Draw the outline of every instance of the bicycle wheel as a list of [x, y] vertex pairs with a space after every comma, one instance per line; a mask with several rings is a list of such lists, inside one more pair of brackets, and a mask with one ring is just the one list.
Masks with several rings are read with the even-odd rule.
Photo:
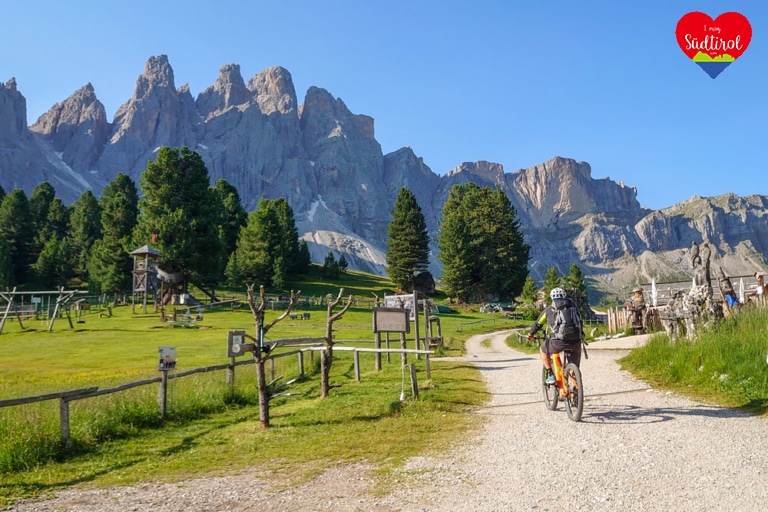
[[573, 421], [578, 422], [581, 418], [583, 410], [583, 403], [584, 397], [582, 381], [582, 376], [579, 368], [573, 363], [568, 363], [564, 370], [564, 377], [566, 386], [568, 391], [568, 395], [565, 399], [565, 404], [568, 417]]
[[542, 388], [544, 396], [545, 404], [547, 408], [554, 411], [557, 407], [559, 398], [559, 393], [558, 388], [556, 384], [547, 384], [546, 381], [548, 374], [546, 367], [542, 367]]

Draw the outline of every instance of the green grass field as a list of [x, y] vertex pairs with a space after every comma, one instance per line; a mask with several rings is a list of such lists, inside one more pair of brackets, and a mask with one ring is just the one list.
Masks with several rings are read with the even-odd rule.
[[[386, 468], [409, 456], [455, 444], [482, 421], [465, 412], [489, 399], [476, 369], [470, 365], [432, 362], [432, 380], [425, 379], [424, 360], [408, 359], [417, 365], [420, 399], [399, 400], [403, 387], [410, 398], [408, 375], [400, 370], [400, 355], [393, 354], [381, 372], [375, 372], [373, 354], [361, 354], [362, 382], [355, 382], [351, 353], [336, 351], [331, 376], [332, 391], [326, 400], [319, 399], [319, 357], [305, 356], [306, 379], [284, 390], [298, 395], [273, 399], [270, 405], [271, 429], [260, 429], [254, 366], [237, 366], [234, 397], [228, 397], [224, 370], [171, 380], [167, 420], [162, 421], [158, 413], [156, 384], [70, 403], [71, 445], [65, 448], [60, 443], [58, 399], [0, 409], [0, 505], [76, 483], [99, 485], [134, 482], [149, 479], [172, 481], [199, 474], [235, 472], [254, 467], [265, 470], [293, 466], [302, 472], [319, 471], [335, 462], [361, 460]], [[224, 308], [205, 313], [195, 328], [174, 328], [160, 323], [159, 313], [133, 314], [130, 306], [115, 307], [111, 318], [88, 314], [71, 329], [66, 319], [58, 319], [49, 334], [47, 321], [27, 320], [23, 331], [17, 323], [7, 322], [0, 340], [0, 398], [7, 399], [96, 386], [102, 389], [158, 376], [158, 346], [175, 346], [179, 371], [229, 362], [225, 344], [228, 330], [243, 330], [254, 335], [253, 318], [246, 304], [239, 312]], [[464, 339], [473, 334], [525, 324], [504, 319], [501, 314], [480, 314], [476, 309], [440, 315], [445, 344], [439, 353], [453, 356], [462, 352]], [[310, 310], [310, 320], [284, 319], [267, 334], [266, 341], [324, 335], [327, 308], [318, 306]], [[371, 306], [353, 307], [334, 326], [336, 340], [373, 340]], [[345, 298], [350, 292], [363, 304], [372, 291], [382, 297], [387, 290], [384, 281], [351, 272], [343, 281]], [[273, 371], [283, 382], [298, 375], [297, 357], [277, 358]], [[339, 285], [301, 283], [316, 295], [338, 295]], [[267, 323], [283, 312], [266, 310]], [[391, 336], [393, 348], [400, 344], [395, 335]]]
[[[58, 399], [0, 409], [0, 508], [20, 499], [76, 484], [92, 486], [133, 483], [147, 480], [174, 481], [193, 476], [282, 469], [307, 477], [338, 462], [367, 462], [385, 472], [406, 458], [456, 446], [481, 426], [482, 419], [466, 413], [490, 399], [477, 369], [469, 364], [432, 361], [432, 379], [426, 380], [424, 361], [408, 356], [416, 364], [420, 392], [418, 400], [410, 398], [408, 375], [401, 371], [399, 355], [393, 354], [380, 372], [375, 372], [373, 354], [361, 354], [362, 380], [355, 382], [352, 354], [336, 350], [330, 380], [333, 387], [328, 399], [320, 399], [319, 358], [305, 355], [306, 378], [283, 390], [295, 395], [274, 398], [270, 405], [271, 429], [261, 429], [253, 365], [237, 366], [234, 396], [229, 396], [223, 370], [170, 380], [167, 419], [159, 418], [156, 384], [70, 403], [71, 446], [63, 447], [60, 440]], [[29, 320], [23, 329], [8, 320], [0, 337], [0, 400], [96, 386], [102, 389], [158, 376], [158, 346], [176, 347], [177, 371], [227, 363], [226, 344], [228, 330], [242, 330], [255, 335], [251, 312], [246, 305], [238, 312], [226, 307], [206, 312], [195, 328], [175, 328], [161, 323], [159, 313], [133, 314], [130, 306], [116, 306], [110, 319], [91, 312], [71, 330], [66, 319], [59, 319], [49, 334], [47, 321]], [[672, 343], [661, 335], [620, 361], [624, 367], [656, 386], [675, 389], [692, 396], [765, 414], [768, 409], [768, 312], [746, 308], [710, 332], [703, 332], [698, 341]], [[373, 346], [371, 295], [391, 294], [387, 279], [351, 272], [332, 284], [316, 278], [292, 287], [306, 297], [337, 296], [341, 285], [357, 302], [333, 327], [336, 340], [371, 340], [357, 345]], [[468, 336], [495, 330], [529, 326], [530, 321], [505, 320], [500, 313], [480, 314], [476, 305], [439, 316], [445, 343], [438, 355], [459, 355]], [[313, 306], [309, 320], [285, 319], [268, 332], [266, 340], [324, 336], [327, 311], [324, 306]], [[296, 356], [276, 359], [267, 376], [284, 382], [299, 375]], [[511, 347], [532, 353], [538, 349], [511, 337], [506, 341]], [[283, 312], [267, 310], [266, 323]], [[394, 334], [391, 346], [399, 345]], [[404, 389], [407, 400], [399, 401]]]

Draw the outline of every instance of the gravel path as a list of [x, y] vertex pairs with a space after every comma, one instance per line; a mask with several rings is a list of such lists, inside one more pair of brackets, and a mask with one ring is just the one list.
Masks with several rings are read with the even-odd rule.
[[764, 507], [768, 500], [768, 418], [745, 415], [729, 409], [698, 403], [669, 392], [654, 390], [619, 369], [615, 361], [627, 351], [600, 349], [601, 341], [589, 347], [589, 359], [581, 359], [587, 398], [581, 423], [569, 422], [562, 405], [553, 413], [543, 406], [540, 388], [540, 363], [537, 357], [511, 350], [503, 344], [506, 333], [474, 336], [467, 343], [466, 359], [479, 367], [493, 396], [490, 402], [476, 413], [487, 416], [488, 422], [482, 433], [455, 451], [434, 457], [420, 457], [409, 460], [396, 476], [399, 487], [390, 495], [379, 497], [372, 494], [376, 476], [364, 465], [340, 465], [309, 481], [276, 490], [248, 475], [192, 480], [174, 484], [153, 484], [92, 490], [70, 489], [58, 493], [54, 499], [19, 504], [12, 511], [301, 511], [318, 510], [361, 511], [515, 511], [519, 510], [638, 511], [746, 511]]

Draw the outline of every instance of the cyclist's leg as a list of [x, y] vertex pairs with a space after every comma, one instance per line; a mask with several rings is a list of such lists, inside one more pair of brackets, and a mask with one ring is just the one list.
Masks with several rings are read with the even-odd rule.
[[550, 346], [550, 341], [547, 337], [540, 346], [539, 354], [541, 359], [544, 366], [547, 370], [551, 370], [551, 361], [550, 354], [553, 353]]

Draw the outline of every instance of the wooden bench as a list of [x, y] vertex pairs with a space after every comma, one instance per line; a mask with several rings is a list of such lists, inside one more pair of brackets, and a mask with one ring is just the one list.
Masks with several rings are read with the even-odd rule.
[[289, 316], [291, 320], [296, 320], [298, 318], [298, 314], [293, 313], [292, 312]]
[[310, 318], [310, 314], [309, 312], [305, 312], [303, 313], [302, 314], [302, 320], [309, 320]]

